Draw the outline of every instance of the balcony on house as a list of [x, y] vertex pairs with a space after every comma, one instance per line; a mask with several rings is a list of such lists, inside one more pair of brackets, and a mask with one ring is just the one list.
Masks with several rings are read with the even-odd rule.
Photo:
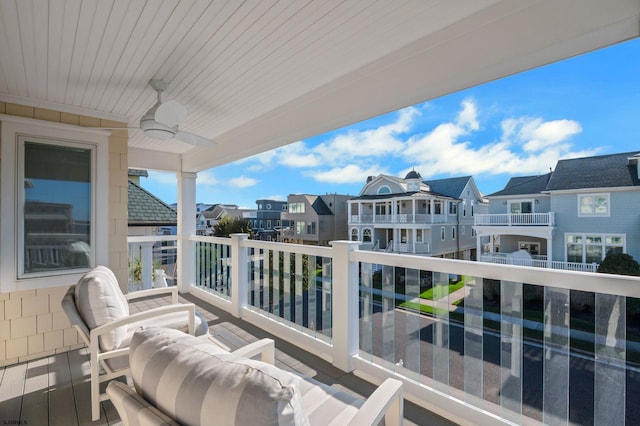
[[474, 224], [477, 226], [507, 226], [511, 227], [520, 226], [546, 226], [550, 227], [554, 226], [554, 212], [548, 212], [546, 213], [516, 213], [494, 214], [480, 214], [476, 215]]
[[382, 224], [386, 225], [391, 224], [429, 224], [446, 222], [447, 217], [444, 213], [444, 202], [431, 200], [419, 200], [409, 199], [405, 201], [394, 200], [387, 202], [361, 202], [350, 204], [350, 223], [355, 224]]

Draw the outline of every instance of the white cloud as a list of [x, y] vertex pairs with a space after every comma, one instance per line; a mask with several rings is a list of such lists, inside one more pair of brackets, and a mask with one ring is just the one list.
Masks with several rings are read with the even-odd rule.
[[252, 178], [244, 176], [238, 176], [240, 177], [233, 178], [228, 180], [228, 184], [234, 187], [240, 188], [244, 188], [254, 186], [259, 182], [259, 180]]
[[203, 171], [197, 173], [197, 181], [196, 179], [197, 184], [202, 185], [214, 186], [220, 183], [218, 179], [215, 178], [214, 174], [210, 171]]
[[[177, 182], [176, 173], [172, 172], [167, 172], [149, 171], [148, 173], [149, 175], [147, 179], [162, 184], [166, 184], [170, 185], [177, 186]], [[146, 178], [142, 177], [141, 180]]]
[[582, 131], [580, 124], [572, 120], [561, 119], [547, 122], [542, 122], [535, 127], [525, 129], [531, 133], [522, 136], [526, 141], [523, 146], [525, 151], [534, 152], [550, 147], [565, 141], [572, 136]]
[[312, 178], [320, 182], [340, 184], [346, 184], [362, 182], [363, 186], [367, 176], [375, 176], [386, 172], [382, 167], [374, 166], [364, 169], [357, 165], [350, 164], [342, 167], [338, 167], [328, 170], [309, 174]]
[[270, 196], [261, 197], [260, 199], [270, 200], [277, 201], [285, 201], [287, 200], [287, 196], [281, 195], [268, 195]]

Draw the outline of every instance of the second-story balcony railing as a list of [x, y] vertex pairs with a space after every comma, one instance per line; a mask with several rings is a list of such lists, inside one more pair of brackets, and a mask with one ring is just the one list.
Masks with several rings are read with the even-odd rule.
[[381, 379], [392, 376], [404, 380], [406, 398], [458, 423], [488, 424], [635, 424], [640, 415], [636, 397], [640, 389], [640, 278], [553, 270], [358, 250], [358, 242], [333, 242], [330, 248], [249, 240], [241, 234], [231, 238], [191, 237], [195, 255], [195, 281], [182, 288], [248, 322], [320, 356], [344, 371], [357, 370], [368, 377]]
[[497, 264], [525, 266], [540, 268], [548, 268], [561, 270], [587, 272], [596, 272], [599, 265], [598, 263], [586, 263], [555, 261], [550, 261], [544, 256], [534, 256], [530, 259], [527, 259], [512, 257], [505, 253], [483, 253], [478, 257], [478, 261]]
[[480, 226], [484, 225], [493, 226], [554, 226], [554, 212], [548, 212], [546, 213], [527, 213], [517, 214], [513, 213], [503, 214], [479, 214], [474, 216], [474, 224]]
[[401, 224], [414, 223], [419, 224], [438, 223], [442, 223], [446, 222], [447, 218], [444, 214], [412, 214], [398, 213], [400, 214], [392, 215], [356, 214], [350, 216], [350, 223], [354, 224], [358, 223], [363, 224], [371, 224], [375, 223], [386, 224]]

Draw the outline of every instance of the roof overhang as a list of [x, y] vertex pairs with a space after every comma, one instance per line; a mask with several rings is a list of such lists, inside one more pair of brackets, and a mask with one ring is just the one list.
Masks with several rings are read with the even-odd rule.
[[163, 141], [147, 138], [138, 129], [129, 132], [129, 166], [144, 169], [196, 172], [259, 153], [368, 118], [509, 75], [636, 37], [640, 34], [640, 3], [636, 0], [582, 0], [514, 2], [510, 0], [422, 1], [340, 2], [302, 2], [291, 0], [276, 2], [104, 2], [64, 2], [60, 3], [0, 2], [0, 100], [138, 125], [140, 117], [153, 105], [155, 94], [148, 84], [153, 77], [170, 83], [163, 99], [176, 99], [190, 111], [180, 128], [217, 141], [216, 146], [198, 149], [174, 140]]

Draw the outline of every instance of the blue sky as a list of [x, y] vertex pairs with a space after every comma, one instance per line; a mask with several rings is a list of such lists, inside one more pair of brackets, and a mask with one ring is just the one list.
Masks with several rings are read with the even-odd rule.
[[[546, 173], [561, 159], [640, 150], [640, 39], [631, 41], [488, 83], [365, 121], [246, 159], [198, 173], [197, 201], [205, 203], [229, 203], [255, 209], [257, 199], [285, 200], [288, 194], [303, 193], [317, 194], [332, 193], [358, 195], [369, 175], [388, 174], [402, 177], [414, 167], [426, 180], [467, 175], [472, 175], [481, 192], [488, 194], [500, 190], [510, 177]], [[169, 204], [175, 202], [177, 197], [175, 174], [151, 172], [149, 178], [141, 178], [141, 185]]]

